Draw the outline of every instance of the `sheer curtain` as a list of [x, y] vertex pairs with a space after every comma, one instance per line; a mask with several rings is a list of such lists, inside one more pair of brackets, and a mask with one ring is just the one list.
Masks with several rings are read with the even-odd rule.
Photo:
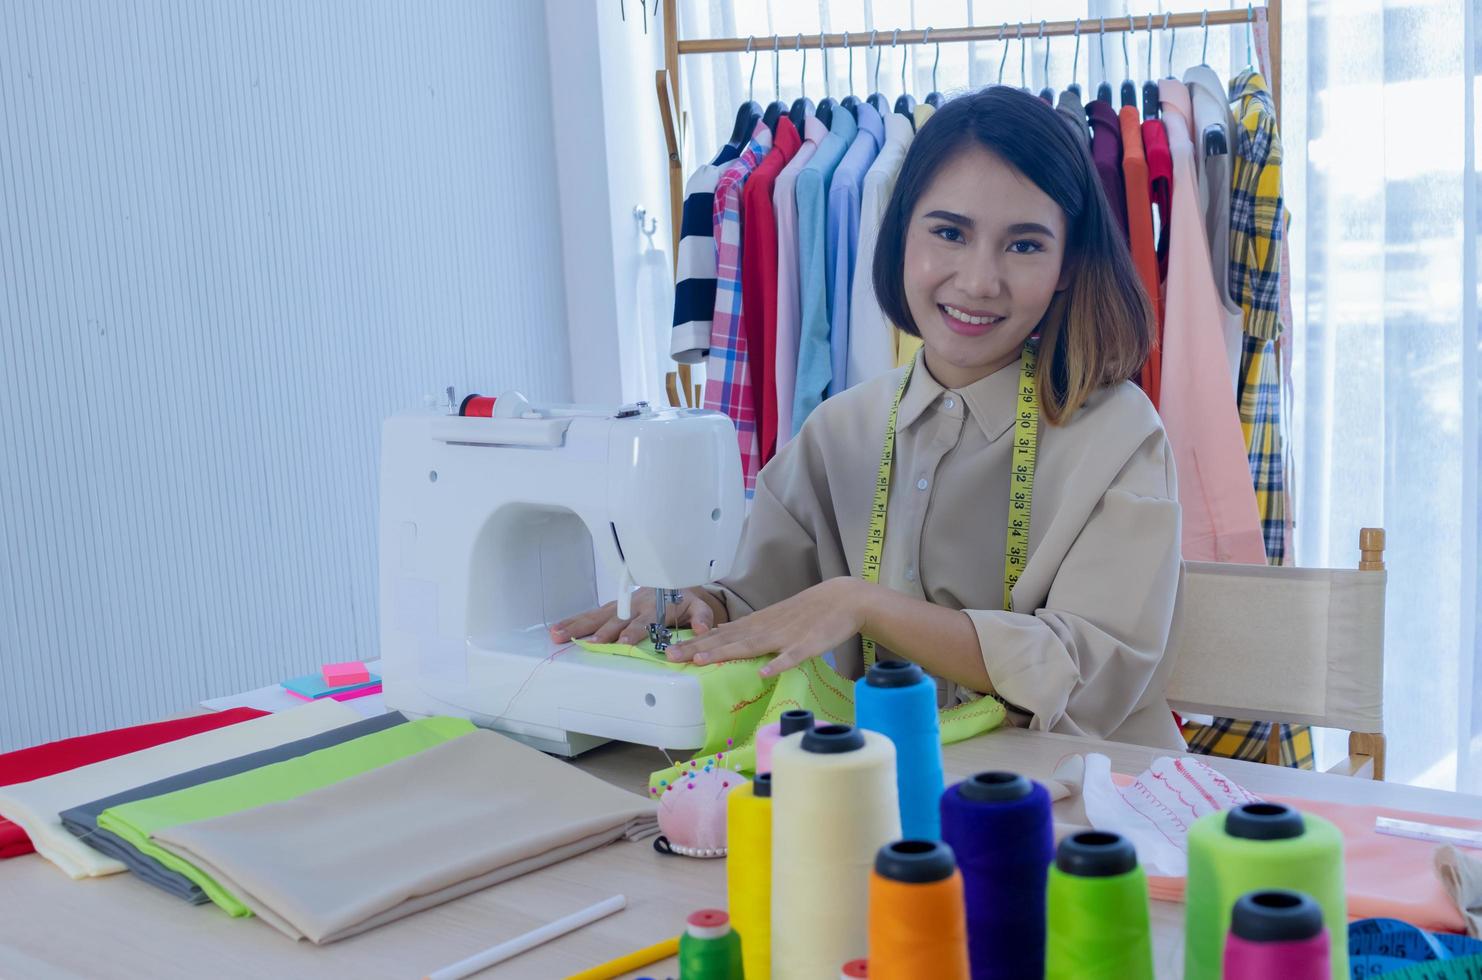
[[[1381, 525], [1388, 531], [1389, 582], [1386, 701], [1390, 780], [1482, 792], [1482, 653], [1478, 641], [1478, 483], [1482, 468], [1478, 335], [1477, 160], [1475, 29], [1479, 0], [1288, 0], [1283, 5], [1282, 128], [1294, 322], [1288, 325], [1293, 401], [1286, 419], [1294, 471], [1295, 553], [1298, 565], [1354, 567], [1360, 527]], [[691, 139], [688, 161], [711, 154], [728, 137], [737, 106], [749, 90], [759, 102], [798, 97], [805, 56], [787, 48], [787, 35], [858, 31], [851, 86], [846, 52], [828, 52], [828, 94], [900, 93], [903, 62], [909, 90], [919, 98], [933, 87], [934, 46], [890, 47], [891, 28], [1003, 25], [1007, 41], [941, 45], [934, 87], [947, 94], [994, 83], [1062, 88], [1074, 78], [1092, 91], [1099, 81], [1176, 73], [1204, 60], [1228, 79], [1247, 63], [1245, 30], [1218, 28], [1185, 31], [1098, 35], [1042, 41], [1033, 36], [1039, 20], [1119, 18], [1244, 4], [1100, 0], [820, 0], [811, 3], [679, 0], [682, 36], [757, 35], [757, 55], [685, 56], [682, 73]], [[824, 94], [823, 60], [815, 50], [806, 55], [806, 94], [816, 100]], [[770, 36], [781, 33], [775, 72]]]

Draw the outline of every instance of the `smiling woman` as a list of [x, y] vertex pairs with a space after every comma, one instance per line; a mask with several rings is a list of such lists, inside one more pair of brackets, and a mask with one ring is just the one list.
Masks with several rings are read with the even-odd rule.
[[[1162, 693], [1170, 666], [1164, 655], [1180, 579], [1180, 514], [1171, 455], [1158, 415], [1130, 378], [1140, 367], [1150, 343], [1150, 309], [1109, 211], [1088, 153], [1056, 112], [1031, 96], [1002, 87], [951, 100], [913, 140], [884, 218], [872, 273], [885, 315], [923, 340], [923, 353], [910, 365], [827, 398], [763, 470], [732, 574], [719, 584], [691, 589], [673, 617], [696, 628], [695, 638], [669, 648], [670, 658], [705, 663], [777, 653], [762, 671], [771, 675], [831, 650], [839, 673], [854, 679], [878, 656], [914, 660], [937, 678], [941, 707], [988, 694], [1006, 703], [1011, 721], [1032, 727], [1183, 748]], [[599, 642], [638, 640], [652, 612], [635, 601], [636, 620], [618, 619], [609, 606], [558, 624], [556, 639], [593, 634]]]

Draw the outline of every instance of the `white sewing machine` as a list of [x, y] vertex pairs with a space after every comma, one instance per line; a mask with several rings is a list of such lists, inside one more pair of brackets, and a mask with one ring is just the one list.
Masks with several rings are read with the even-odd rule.
[[[590, 652], [549, 640], [548, 626], [614, 596], [626, 608], [635, 585], [670, 591], [711, 582], [727, 574], [737, 548], [745, 508], [734, 426], [723, 414], [689, 409], [651, 409], [645, 402], [615, 410], [572, 406], [536, 406], [513, 391], [494, 400], [491, 418], [429, 413], [395, 416], [384, 423], [381, 466], [380, 549], [382, 671], [387, 706], [416, 715], [456, 714], [505, 732], [548, 752], [571, 756], [611, 739], [684, 750], [703, 744], [704, 721], [699, 684], [691, 676], [632, 658]], [[599, 557], [609, 585], [599, 597], [596, 570]]]

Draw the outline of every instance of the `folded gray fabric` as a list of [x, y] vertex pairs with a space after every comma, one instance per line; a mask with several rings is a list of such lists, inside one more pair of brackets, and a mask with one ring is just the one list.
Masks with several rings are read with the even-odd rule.
[[1434, 866], [1444, 888], [1466, 921], [1468, 935], [1482, 940], [1482, 852], [1461, 850], [1451, 845], [1446, 845], [1436, 849], [1434, 853]]
[[262, 920], [290, 936], [325, 944], [626, 837], [633, 840], [656, 831], [655, 804], [494, 732], [479, 730], [301, 796], [216, 818], [159, 829], [151, 841], [195, 865], [251, 908]]
[[302, 739], [153, 782], [62, 811], [59, 816], [66, 829], [94, 849], [121, 862], [142, 880], [194, 904], [204, 904], [210, 900], [201, 888], [184, 876], [167, 868], [152, 857], [143, 854], [119, 836], [98, 827], [98, 817], [105, 809], [122, 804], [155, 797], [301, 756], [404, 723], [407, 719], [399, 712], [391, 712]]

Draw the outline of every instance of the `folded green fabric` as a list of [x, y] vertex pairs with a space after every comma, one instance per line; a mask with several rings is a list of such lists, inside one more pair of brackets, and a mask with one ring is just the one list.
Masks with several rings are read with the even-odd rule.
[[[716, 766], [747, 774], [755, 770], [755, 732], [778, 719], [784, 711], [803, 708], [812, 712], [818, 724], [854, 722], [854, 684], [837, 673], [822, 657], [813, 657], [775, 677], [762, 677], [759, 671], [773, 655], [706, 665], [671, 662], [646, 640], [639, 645], [599, 644], [577, 639], [582, 649], [639, 659], [677, 671], [692, 673], [700, 681], [706, 729], [705, 742], [693, 760], [650, 774], [650, 794], [659, 795], [667, 784], [693, 770]], [[999, 727], [1007, 717], [1004, 707], [996, 699], [984, 697], [939, 711], [942, 744], [952, 744]], [[692, 630], [675, 631], [675, 643], [693, 636]]]
[[250, 916], [250, 909], [219, 883], [186, 860], [150, 839], [158, 830], [231, 814], [276, 802], [288, 800], [372, 770], [474, 731], [476, 726], [464, 719], [433, 717], [404, 724], [289, 760], [166, 794], [109, 808], [98, 816], [98, 826], [124, 839], [132, 846], [199, 885], [212, 901], [233, 916]]

